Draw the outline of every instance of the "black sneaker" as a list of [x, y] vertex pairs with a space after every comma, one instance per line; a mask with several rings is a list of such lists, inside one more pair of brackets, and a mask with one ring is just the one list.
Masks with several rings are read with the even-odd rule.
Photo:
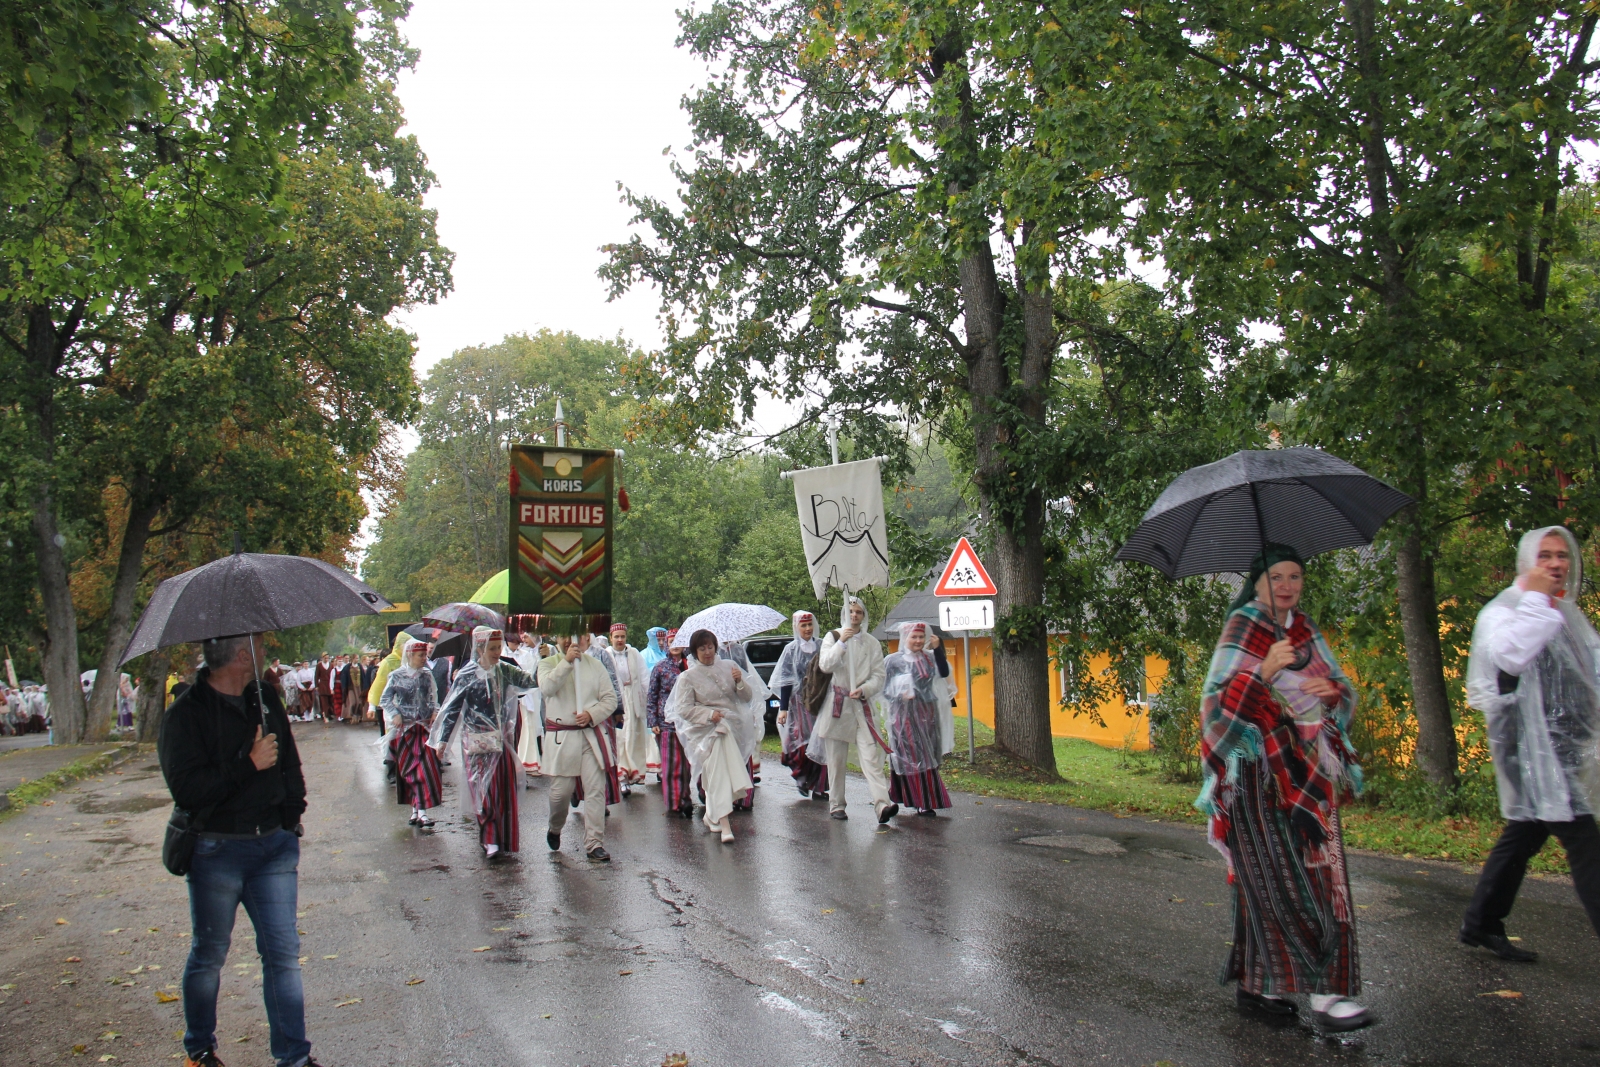
[[559, 851], [561, 839], [558, 833], [547, 831], [546, 838], [550, 851]]
[[818, 791], [813, 791], [810, 798], [817, 801], [826, 801], [830, 798], [828, 792], [824, 790], [820, 790]]
[[217, 1057], [214, 1048], [203, 1053], [198, 1057], [185, 1056], [185, 1067], [225, 1067]]
[[809, 797], [811, 792], [809, 788], [804, 786], [799, 787], [799, 794], [803, 797]]
[[895, 817], [899, 811], [899, 805], [891, 803], [882, 810], [878, 815], [878, 823], [881, 825], [887, 824], [889, 820]]
[[1513, 962], [1532, 963], [1537, 961], [1538, 953], [1532, 950], [1524, 949], [1512, 943], [1505, 935], [1472, 933], [1464, 927], [1459, 931], [1458, 940], [1463, 944], [1472, 947], [1483, 947], [1501, 959]]
[[932, 818], [937, 817], [937, 812], [933, 809], [919, 809], [916, 814], [921, 817], [928, 817]]
[[609, 862], [611, 858], [606, 850], [600, 846], [588, 851], [587, 856], [591, 861], [600, 862]]
[[1252, 1010], [1279, 1016], [1291, 1016], [1297, 1014], [1297, 1006], [1293, 1001], [1283, 998], [1265, 996], [1248, 992], [1242, 988], [1236, 988], [1236, 1007], [1242, 1010]]

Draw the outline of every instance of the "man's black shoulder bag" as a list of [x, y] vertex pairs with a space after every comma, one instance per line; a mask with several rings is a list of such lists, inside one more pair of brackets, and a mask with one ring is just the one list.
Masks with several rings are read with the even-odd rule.
[[175, 805], [166, 828], [162, 851], [162, 861], [167, 870], [175, 876], [184, 876], [189, 873], [197, 840], [216, 805], [211, 806], [194, 813]]

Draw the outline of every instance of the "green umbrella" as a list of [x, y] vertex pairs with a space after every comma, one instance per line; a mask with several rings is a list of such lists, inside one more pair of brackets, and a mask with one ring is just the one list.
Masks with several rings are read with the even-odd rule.
[[470, 602], [486, 605], [506, 605], [509, 601], [508, 583], [509, 579], [509, 569], [499, 572], [489, 579], [469, 598]]

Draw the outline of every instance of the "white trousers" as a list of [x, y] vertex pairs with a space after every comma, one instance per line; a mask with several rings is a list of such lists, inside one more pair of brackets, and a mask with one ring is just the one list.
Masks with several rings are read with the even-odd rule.
[[706, 825], [714, 827], [731, 813], [735, 801], [745, 796], [753, 786], [747, 763], [741, 757], [737, 744], [730, 732], [717, 736], [708, 759], [701, 769], [700, 781], [705, 792], [706, 811], [704, 817]]
[[875, 813], [879, 813], [890, 803], [888, 781], [884, 768], [884, 753], [873, 737], [865, 719], [858, 713], [856, 735], [853, 741], [836, 738], [825, 738], [829, 783], [829, 803], [831, 811], [845, 810], [846, 804], [846, 785], [848, 750], [852, 743], [857, 747], [859, 765], [867, 783]]
[[[606, 798], [604, 770], [598, 758], [581, 733], [574, 733], [584, 748], [581, 779], [583, 784], [584, 794], [582, 809], [584, 824], [584, 849], [586, 853], [604, 844]], [[550, 833], [560, 834], [568, 818], [570, 802], [580, 778], [576, 776], [548, 776], [550, 813], [548, 827]]]

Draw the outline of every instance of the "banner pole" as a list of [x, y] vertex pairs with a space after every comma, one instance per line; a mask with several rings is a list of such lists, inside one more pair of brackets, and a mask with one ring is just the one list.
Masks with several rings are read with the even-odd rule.
[[963, 631], [963, 657], [966, 679], [966, 693], [969, 751], [969, 765], [975, 764], [974, 719], [973, 700], [971, 688], [972, 678], [970, 643], [970, 631]]

